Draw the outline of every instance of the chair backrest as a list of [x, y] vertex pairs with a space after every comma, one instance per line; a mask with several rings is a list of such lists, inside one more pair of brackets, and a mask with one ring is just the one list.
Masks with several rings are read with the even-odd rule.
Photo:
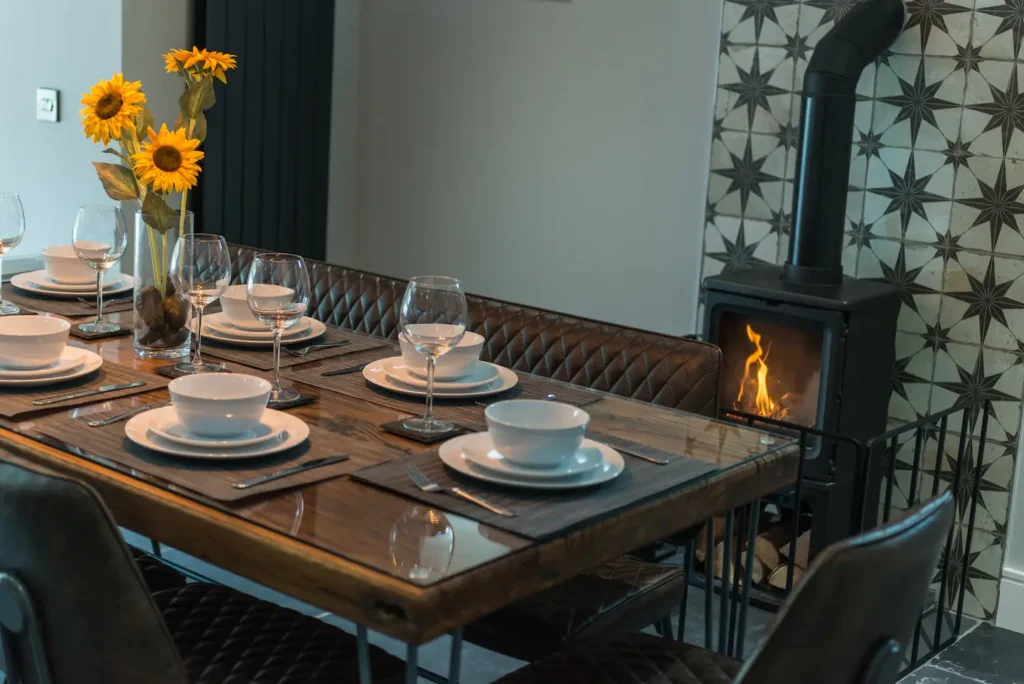
[[759, 684], [763, 682], [786, 682], [790, 684], [890, 684], [894, 682], [912, 635], [952, 521], [954, 508], [952, 495], [948, 492], [908, 512], [901, 520], [825, 548], [789, 598], [772, 629], [743, 668], [735, 684]]
[[[0, 582], [0, 618], [4, 623], [5, 658], [17, 673], [10, 684], [50, 684], [32, 668], [33, 654], [43, 651], [52, 684], [187, 684], [187, 675], [158, 610], [111, 517], [95, 490], [82, 483], [38, 468], [10, 463], [8, 453], [0, 453], [0, 570], [14, 585]], [[19, 607], [13, 599], [12, 585], [24, 587], [34, 615], [30, 620], [22, 613], [20, 621], [37, 625], [42, 644], [35, 644], [28, 630], [17, 630]]]
[[[699, 341], [630, 328], [479, 296], [469, 296], [470, 329], [486, 337], [482, 359], [510, 368], [648, 402], [710, 416], [716, 415], [721, 361], [721, 349]], [[407, 281], [308, 259], [313, 290], [310, 315], [326, 323], [393, 340], [399, 334], [399, 309]], [[260, 250], [232, 244], [233, 282], [238, 283], [246, 276], [253, 257]]]

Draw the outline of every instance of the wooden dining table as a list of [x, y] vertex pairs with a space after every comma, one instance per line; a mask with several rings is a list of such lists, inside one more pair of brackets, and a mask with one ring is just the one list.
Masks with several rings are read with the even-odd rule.
[[[0, 445], [17, 461], [24, 460], [81, 479], [97, 489], [121, 526], [359, 624], [360, 645], [365, 648], [366, 628], [407, 642], [411, 671], [415, 673], [416, 647], [611, 559], [657, 541], [792, 484], [798, 474], [798, 448], [780, 435], [603, 393], [585, 408], [591, 417], [590, 429], [703, 461], [712, 466], [701, 477], [680, 483], [667, 482], [659, 492], [608, 512], [597, 505], [579, 525], [542, 538], [516, 534], [453, 512], [446, 497], [439, 495], [431, 506], [345, 476], [235, 502], [214, 501], [150, 474], [92, 457], [67, 443], [42, 438], [37, 431], [42, 420], [55, 413], [69, 418], [67, 408], [0, 423]], [[422, 452], [426, 447], [380, 429], [380, 425], [412, 414], [388, 406], [303, 384], [299, 389], [317, 398], [313, 403], [287, 410], [313, 426], [344, 437], [350, 452], [387, 445], [398, 453]], [[434, 513], [444, 517], [454, 539], [450, 560], [426, 575], [408, 573], [424, 549], [423, 525], [405, 523]], [[135, 357], [130, 336], [91, 342], [72, 340], [71, 344], [92, 349], [105, 360], [149, 372], [169, 361]], [[169, 399], [166, 388], [119, 400], [115, 409]], [[297, 366], [303, 370], [336, 367], [338, 359], [324, 359]], [[271, 373], [228, 363], [231, 370], [271, 377]], [[131, 312], [108, 317], [130, 327]], [[329, 455], [334, 446], [313, 443]], [[626, 456], [627, 469], [641, 463]], [[92, 410], [104, 410], [102, 396]], [[686, 439], [696, 433], [713, 438]]]

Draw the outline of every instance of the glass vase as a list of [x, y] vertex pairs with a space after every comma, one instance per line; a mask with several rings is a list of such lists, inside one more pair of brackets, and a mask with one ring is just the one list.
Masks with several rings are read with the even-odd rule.
[[186, 211], [183, 224], [177, 215], [170, 228], [163, 234], [149, 224], [141, 210], [135, 213], [133, 332], [135, 355], [146, 358], [181, 358], [190, 353], [190, 330], [191, 308], [187, 300], [176, 291], [169, 272], [170, 260], [179, 235], [193, 233], [193, 213]]

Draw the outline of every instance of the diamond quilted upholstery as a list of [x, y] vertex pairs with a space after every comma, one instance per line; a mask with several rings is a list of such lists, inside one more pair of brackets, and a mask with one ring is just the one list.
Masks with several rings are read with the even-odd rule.
[[167, 589], [177, 588], [186, 585], [186, 576], [156, 558], [137, 549], [129, 547], [133, 560], [139, 569], [148, 588], [151, 593]]
[[[500, 365], [652, 403], [707, 415], [715, 415], [721, 352], [714, 345], [614, 325], [487, 298], [470, 296], [471, 329], [487, 338], [482, 358]], [[310, 315], [330, 324], [394, 340], [398, 333], [398, 312], [406, 281], [309, 260], [314, 297]], [[233, 282], [240, 282], [257, 250], [232, 244]]]
[[[178, 588], [155, 593], [154, 599], [168, 628], [193, 684], [296, 684], [352, 682], [357, 680], [356, 638], [318, 620], [217, 585], [194, 583]], [[375, 647], [371, 647], [373, 682], [401, 682], [404, 674], [404, 662]]]
[[571, 684], [575, 682], [590, 684], [729, 684], [738, 673], [741, 665], [738, 661], [694, 647], [646, 634], [632, 634], [577, 645], [521, 669], [499, 680], [498, 684]]
[[465, 634], [467, 639], [486, 648], [526, 661], [537, 660], [569, 644], [610, 632], [639, 631], [665, 616], [672, 606], [678, 605], [685, 587], [685, 573], [678, 568], [648, 563], [631, 556], [623, 556], [574, 577], [567, 581], [479, 620], [466, 627]]

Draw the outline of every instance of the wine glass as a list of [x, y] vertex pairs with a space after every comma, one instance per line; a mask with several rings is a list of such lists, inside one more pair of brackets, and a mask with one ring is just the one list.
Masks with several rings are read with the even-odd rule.
[[[2, 259], [4, 255], [19, 244], [23, 237], [25, 228], [25, 221], [23, 209], [19, 196], [13, 193], [0, 192], [0, 280], [2, 280]], [[3, 302], [0, 297], [0, 315], [8, 315], [20, 313], [20, 308], [13, 304]]]
[[194, 358], [190, 361], [183, 361], [173, 367], [184, 374], [219, 371], [223, 365], [203, 362], [201, 356], [201, 340], [203, 313], [206, 306], [217, 300], [229, 285], [231, 273], [230, 257], [227, 244], [223, 237], [211, 234], [195, 233], [180, 237], [175, 247], [171, 265], [171, 277], [178, 292], [182, 293], [197, 311], [196, 346]]
[[402, 302], [400, 316], [400, 328], [408, 343], [427, 357], [427, 388], [426, 411], [422, 418], [410, 418], [403, 421], [403, 425], [410, 430], [423, 433], [447, 432], [454, 427], [451, 423], [434, 418], [432, 414], [434, 372], [436, 360], [456, 346], [465, 334], [468, 320], [468, 306], [461, 283], [457, 279], [444, 276], [420, 276], [410, 280]]
[[120, 261], [126, 249], [127, 243], [127, 229], [122, 213], [118, 207], [105, 205], [87, 205], [79, 208], [73, 230], [73, 247], [78, 258], [91, 268], [97, 271], [97, 317], [94, 322], [81, 325], [80, 329], [87, 332], [107, 333], [121, 330], [121, 325], [107, 321], [103, 317], [103, 274]]
[[400, 575], [419, 583], [427, 584], [443, 578], [447, 575], [453, 559], [455, 544], [455, 533], [450, 521], [442, 511], [417, 505], [405, 510], [393, 524], [390, 531], [389, 548], [393, 565]]
[[273, 331], [274, 343], [274, 385], [269, 400], [273, 402], [292, 401], [300, 396], [296, 390], [284, 390], [280, 385], [280, 344], [283, 330], [299, 323], [306, 313], [310, 299], [311, 289], [307, 268], [302, 256], [282, 253], [260, 253], [254, 257], [249, 273], [247, 285], [247, 302], [254, 317]]

